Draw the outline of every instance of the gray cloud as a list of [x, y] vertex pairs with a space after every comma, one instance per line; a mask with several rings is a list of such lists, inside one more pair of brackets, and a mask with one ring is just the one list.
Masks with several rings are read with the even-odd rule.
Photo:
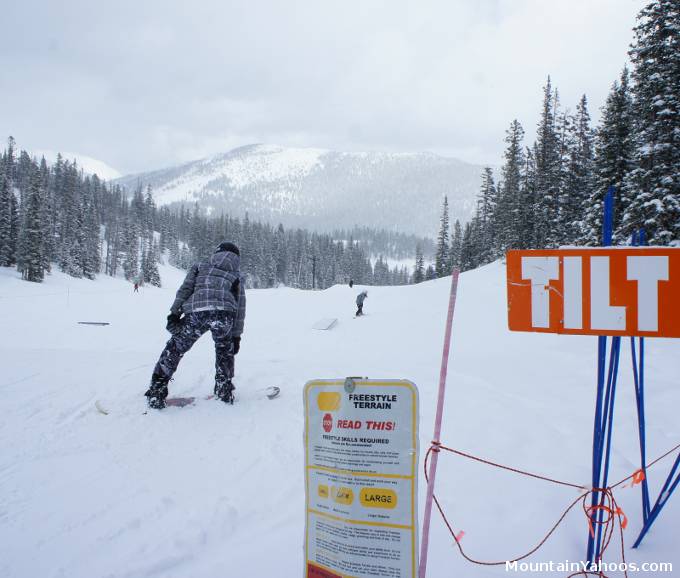
[[636, 15], [644, 0], [452, 0], [407, 2], [395, 0], [289, 0], [100, 2], [65, 0], [53, 3], [46, 0], [9, 3], [2, 11], [7, 17], [0, 40], [0, 135], [14, 134], [22, 148], [76, 151], [104, 161], [123, 172], [141, 171], [189, 160], [252, 142], [362, 150], [431, 150], [473, 162], [500, 163], [505, 127], [517, 116], [532, 139], [545, 78], [550, 73], [565, 105], [573, 108], [582, 93], [588, 94], [593, 117], [625, 62]]

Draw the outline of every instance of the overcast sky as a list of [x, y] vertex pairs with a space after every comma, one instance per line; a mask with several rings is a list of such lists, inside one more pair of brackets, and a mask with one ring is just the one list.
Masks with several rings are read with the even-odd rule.
[[611, 85], [626, 62], [635, 17], [645, 0], [384, 0], [309, 0], [75, 1], [24, 0], [3, 3], [0, 40], [0, 139], [12, 134], [22, 149], [68, 151], [102, 160], [122, 173], [160, 168], [256, 142], [350, 150], [431, 151], [475, 163], [500, 164], [505, 128], [517, 117], [533, 140], [543, 84], [550, 73], [564, 105], [573, 110], [580, 95], [586, 93], [595, 119]]

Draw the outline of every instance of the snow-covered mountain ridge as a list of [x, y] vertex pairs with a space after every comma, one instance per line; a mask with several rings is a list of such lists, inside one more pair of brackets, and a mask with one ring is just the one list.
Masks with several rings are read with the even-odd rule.
[[241, 147], [222, 154], [170, 168], [125, 176], [116, 181], [131, 190], [138, 186], [151, 185], [156, 201], [160, 204], [197, 201], [203, 206], [217, 212], [224, 211], [236, 216], [243, 216], [247, 212], [251, 218], [325, 231], [362, 225], [432, 236], [436, 232], [443, 196], [448, 195], [452, 218], [470, 219], [483, 167], [429, 153], [342, 152], [311, 148], [286, 148], [278, 146], [257, 144]]

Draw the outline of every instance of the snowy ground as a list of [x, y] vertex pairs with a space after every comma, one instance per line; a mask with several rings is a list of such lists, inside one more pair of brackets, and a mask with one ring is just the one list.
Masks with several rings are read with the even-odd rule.
[[[353, 319], [355, 289], [340, 286], [316, 293], [284, 289], [250, 291], [245, 335], [237, 364], [238, 401], [232, 408], [208, 400], [193, 407], [145, 414], [144, 392], [153, 365], [167, 338], [164, 318], [183, 273], [167, 267], [162, 270], [164, 289], [146, 287], [134, 295], [130, 284], [103, 276], [96, 282], [71, 279], [55, 272], [41, 286], [21, 282], [14, 271], [0, 268], [0, 395], [0, 576], [10, 578], [301, 577], [304, 516], [302, 388], [307, 379], [362, 375], [411, 379], [421, 388], [421, 449], [427, 447], [431, 436], [449, 279], [400, 288], [369, 288], [365, 319]], [[596, 338], [512, 333], [506, 330], [504, 270], [498, 263], [462, 275], [456, 314], [443, 438], [444, 443], [499, 461], [578, 483], [589, 483]], [[470, 555], [483, 559], [504, 560], [530, 549], [549, 528], [575, 492], [519, 477], [443, 454], [437, 489]], [[679, 442], [680, 340], [648, 340], [648, 390], [649, 456], [657, 455]], [[631, 560], [672, 562], [679, 569], [680, 494], [674, 496], [639, 551], [629, 549], [641, 523], [638, 490], [622, 489], [617, 496], [630, 520], [627, 555]], [[636, 424], [629, 355], [626, 348], [617, 403], [612, 479], [622, 478], [637, 469]], [[507, 576], [505, 569], [469, 565], [454, 549], [439, 518], [434, 517], [428, 577]], [[174, 394], [198, 395], [212, 391], [213, 344], [206, 335], [185, 358], [171, 387]], [[587, 529], [583, 513], [575, 511], [532, 562], [579, 560], [584, 552]], [[326, 333], [310, 328], [321, 317], [338, 317], [338, 326]], [[657, 489], [671, 462], [666, 461], [650, 472], [653, 489]], [[260, 389], [279, 384], [282, 396], [269, 402]], [[78, 326], [77, 321], [110, 321], [109, 327]], [[113, 411], [107, 417], [94, 410], [98, 398]], [[425, 485], [421, 478], [421, 515]], [[613, 545], [609, 559], [619, 559]]]

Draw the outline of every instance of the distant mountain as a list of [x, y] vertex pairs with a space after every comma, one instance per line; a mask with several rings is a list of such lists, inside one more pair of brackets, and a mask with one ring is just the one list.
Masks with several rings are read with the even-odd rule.
[[325, 231], [362, 225], [430, 236], [436, 235], [443, 196], [448, 194], [452, 219], [468, 220], [472, 214], [483, 167], [429, 153], [414, 153], [338, 152], [326, 150], [287, 148], [260, 144], [241, 147], [226, 153], [171, 168], [126, 176], [114, 181], [131, 190], [138, 186], [151, 185], [156, 203], [196, 202], [214, 212], [224, 211], [236, 216], [243, 216], [247, 212], [252, 219]]
[[[87, 174], [96, 175], [101, 179], [109, 181], [121, 177], [121, 173], [101, 160], [77, 153], [67, 152], [62, 152], [61, 155], [65, 161], [76, 162], [79, 167]], [[44, 156], [49, 165], [55, 163], [58, 153], [50, 150], [38, 150], [31, 153], [39, 159]]]

